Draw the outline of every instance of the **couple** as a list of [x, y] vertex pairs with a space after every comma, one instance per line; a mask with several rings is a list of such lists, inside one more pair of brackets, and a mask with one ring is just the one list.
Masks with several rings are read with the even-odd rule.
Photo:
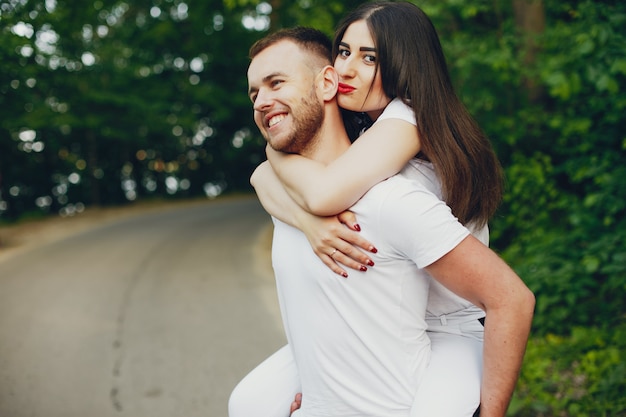
[[[304, 395], [293, 416], [471, 416], [480, 402], [482, 416], [504, 416], [519, 372], [532, 317], [534, 297], [515, 273], [486, 246], [486, 222], [497, 204], [483, 199], [499, 186], [497, 164], [489, 146], [452, 91], [436, 32], [425, 15], [410, 3], [366, 3], [345, 19], [338, 30], [332, 53], [329, 39], [315, 30], [300, 28], [276, 32], [252, 46], [248, 79], [255, 120], [271, 148], [291, 155], [268, 151], [271, 167], [264, 162], [251, 178], [264, 206], [274, 215], [273, 262], [284, 325], [289, 344], [252, 371], [230, 395], [230, 417], [287, 416], [294, 395]], [[361, 234], [331, 225], [338, 235], [320, 238], [319, 227], [337, 221], [333, 218], [318, 219], [296, 205], [327, 215], [349, 208], [360, 222], [346, 221], [356, 230], [362, 227]], [[351, 146], [339, 107], [365, 114], [376, 122]], [[316, 208], [317, 196], [341, 190], [331, 205]], [[366, 272], [343, 280], [331, 272], [348, 275], [335, 261]], [[321, 184], [314, 184], [327, 172], [342, 173]], [[369, 250], [369, 256], [355, 249], [350, 243]], [[404, 47], [416, 56], [397, 55]], [[481, 244], [461, 222], [483, 240]], [[481, 319], [485, 318], [484, 346]], [[401, 170], [400, 175], [382, 180]]]

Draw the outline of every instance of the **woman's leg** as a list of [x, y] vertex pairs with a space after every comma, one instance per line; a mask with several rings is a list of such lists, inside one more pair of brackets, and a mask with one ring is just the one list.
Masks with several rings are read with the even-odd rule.
[[482, 353], [483, 343], [474, 338], [448, 333], [438, 333], [428, 332], [431, 342], [431, 360], [424, 376], [420, 383], [411, 411], [411, 417], [435, 416], [440, 417], [472, 417], [480, 404], [480, 389], [482, 373]]
[[229, 417], [288, 417], [290, 412], [290, 406], [296, 395], [301, 389], [297, 370], [290, 346], [286, 345], [260, 364], [239, 382], [231, 394], [229, 401]]

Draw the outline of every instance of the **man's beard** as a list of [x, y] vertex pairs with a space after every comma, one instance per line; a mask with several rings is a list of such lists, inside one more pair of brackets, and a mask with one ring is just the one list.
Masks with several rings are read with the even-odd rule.
[[276, 150], [288, 153], [302, 154], [315, 145], [315, 139], [320, 129], [324, 119], [324, 113], [323, 106], [319, 102], [314, 89], [312, 89], [310, 95], [301, 99], [297, 109], [292, 109], [293, 128], [288, 138], [279, 145], [279, 149], [275, 147]]

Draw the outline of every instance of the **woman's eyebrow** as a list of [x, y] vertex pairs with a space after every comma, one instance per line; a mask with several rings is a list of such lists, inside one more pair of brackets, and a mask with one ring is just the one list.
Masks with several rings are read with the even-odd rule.
[[[376, 52], [376, 48], [372, 47], [360, 47], [359, 49], [360, 51], [371, 52]], [[350, 49], [350, 45], [348, 43], [344, 42], [340, 42], [339, 45], [347, 48]]]

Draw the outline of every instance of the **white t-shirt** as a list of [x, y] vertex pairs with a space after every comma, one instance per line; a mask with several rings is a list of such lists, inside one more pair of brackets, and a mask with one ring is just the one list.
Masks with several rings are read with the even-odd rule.
[[[430, 289], [427, 306], [427, 321], [429, 325], [428, 331], [445, 332], [462, 334], [482, 340], [483, 334], [481, 327], [469, 326], [470, 331], [463, 332], [463, 328], [457, 325], [474, 321], [485, 316], [484, 311], [450, 291], [434, 279]], [[435, 172], [433, 165], [429, 162], [414, 157], [399, 174], [405, 177], [419, 182], [439, 198], [442, 199], [441, 183]], [[376, 122], [387, 119], [401, 119], [416, 126], [416, 121], [414, 111], [400, 99], [393, 99], [379, 117]], [[467, 226], [475, 237], [488, 247], [489, 243], [489, 232], [487, 224], [481, 228], [477, 228], [472, 225]]]
[[469, 235], [469, 231], [456, 220], [445, 203], [422, 185], [401, 176], [395, 176], [373, 187], [352, 209], [359, 219], [364, 237], [376, 243], [379, 252], [373, 256], [376, 266], [362, 274], [354, 273], [347, 279], [342, 279], [328, 269], [314, 253], [302, 232], [275, 219], [272, 255], [279, 300], [287, 338], [293, 351], [304, 395], [298, 417], [359, 416], [383, 417], [408, 416], [418, 384], [430, 359], [430, 341], [426, 334], [426, 304], [432, 279], [422, 268], [442, 257]]

